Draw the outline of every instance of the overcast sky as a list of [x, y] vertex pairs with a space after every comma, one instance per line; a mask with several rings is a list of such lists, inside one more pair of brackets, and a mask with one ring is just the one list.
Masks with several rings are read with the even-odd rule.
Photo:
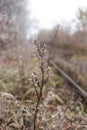
[[39, 24], [39, 27], [42, 28], [48, 28], [48, 29], [52, 27], [56, 24], [60, 22], [61, 21], [65, 21], [70, 22], [71, 20], [71, 19], [75, 18], [75, 14], [76, 14], [78, 8], [81, 7], [87, 7], [87, 0], [30, 0], [31, 2], [31, 6], [30, 4], [31, 10], [31, 14], [32, 18], [37, 19]]

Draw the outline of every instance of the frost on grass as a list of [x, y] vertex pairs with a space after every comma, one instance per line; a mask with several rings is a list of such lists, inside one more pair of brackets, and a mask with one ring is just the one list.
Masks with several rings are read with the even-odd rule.
[[[48, 81], [48, 80], [50, 76], [50, 72], [48, 64], [48, 58], [47, 56], [48, 54], [46, 46], [39, 41], [37, 40], [38, 41], [34, 41], [35, 49], [36, 49], [35, 54], [36, 58], [37, 56], [38, 66], [38, 71], [33, 71], [32, 69], [32, 73], [30, 76], [29, 81], [31, 84], [31, 88], [33, 88], [33, 92], [30, 97], [29, 100], [17, 100], [16, 97], [9, 93], [5, 92], [1, 92], [0, 95], [0, 129], [3, 130], [35, 130], [33, 129], [40, 130], [86, 130], [87, 128], [87, 114], [86, 112], [84, 113], [85, 108], [80, 99], [76, 100], [72, 100], [74, 99], [74, 95], [72, 95], [72, 92], [67, 92], [68, 91], [69, 91], [67, 87], [67, 89], [62, 87], [56, 88], [55, 85], [54, 86], [52, 81], [50, 84]], [[62, 101], [63, 99], [68, 96], [69, 95], [69, 97], [66, 102], [66, 100]], [[54, 81], [54, 82], [58, 81], [58, 79]], [[63, 97], [61, 101], [61, 99], [60, 97]], [[61, 105], [58, 103], [61, 102]], [[55, 76], [58, 77], [58, 75]], [[60, 100], [59, 101], [59, 102], [56, 101]], [[36, 113], [36, 117], [35, 115]]]

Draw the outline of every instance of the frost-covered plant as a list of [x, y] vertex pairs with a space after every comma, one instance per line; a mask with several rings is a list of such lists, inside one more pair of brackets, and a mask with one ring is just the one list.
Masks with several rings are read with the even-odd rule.
[[25, 106], [22, 102], [22, 101], [15, 100], [17, 99], [12, 95], [9, 93], [5, 92], [1, 92], [0, 95], [0, 130], [19, 130], [17, 129], [22, 130], [26, 130], [30, 128], [29, 125], [30, 127], [30, 123], [31, 124], [29, 119], [33, 120], [32, 119], [32, 115], [29, 111], [28, 109], [28, 105]]
[[38, 115], [39, 109], [38, 111], [40, 103], [43, 93], [43, 88], [48, 80], [49, 78], [49, 74], [48, 59], [48, 55], [47, 48], [45, 44], [40, 42], [39, 40], [35, 40], [33, 43], [35, 44], [36, 53], [35, 54], [38, 60], [40, 73], [41, 80], [39, 80], [38, 75], [36, 72], [33, 72], [31, 76], [30, 80], [35, 90], [37, 98], [35, 109], [34, 118], [34, 130], [36, 130], [37, 117]]

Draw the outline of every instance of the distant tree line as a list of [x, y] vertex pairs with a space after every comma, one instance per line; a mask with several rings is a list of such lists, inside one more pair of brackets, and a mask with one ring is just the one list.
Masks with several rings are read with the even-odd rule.
[[[82, 44], [82, 45], [86, 44], [87, 46], [87, 8], [79, 8], [76, 15], [76, 19], [74, 20], [74, 24], [72, 21], [72, 26], [70, 26], [66, 24], [59, 24], [56, 26], [51, 30], [50, 31], [45, 29], [44, 30], [40, 30], [40, 31], [38, 35], [39, 39], [43, 42], [47, 42], [45, 43], [47, 44], [49, 49], [51, 50], [49, 51], [54, 51], [52, 50], [56, 51], [59, 48], [64, 48], [68, 49], [67, 48], [76, 44], [76, 45], [78, 44]], [[73, 23], [74, 25], [74, 30], [73, 27]]]

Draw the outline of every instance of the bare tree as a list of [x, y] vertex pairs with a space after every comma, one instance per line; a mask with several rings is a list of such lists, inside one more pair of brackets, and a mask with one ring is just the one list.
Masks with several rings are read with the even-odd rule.
[[77, 17], [77, 22], [76, 27], [77, 31], [76, 32], [76, 36], [79, 41], [83, 43], [83, 42], [86, 43], [87, 41], [87, 8], [79, 8], [77, 12], [76, 19]]
[[19, 1], [15, 0], [0, 0], [0, 33], [3, 29], [3, 33], [7, 35], [4, 36], [9, 36], [10, 34], [10, 38], [14, 33], [13, 32], [17, 33], [18, 31], [22, 34], [24, 35], [21, 35], [25, 37], [27, 32], [27, 28], [28, 28], [31, 22], [29, 22], [29, 19], [28, 14], [29, 16], [28, 12], [29, 13], [27, 9], [27, 0], [17, 0]]

